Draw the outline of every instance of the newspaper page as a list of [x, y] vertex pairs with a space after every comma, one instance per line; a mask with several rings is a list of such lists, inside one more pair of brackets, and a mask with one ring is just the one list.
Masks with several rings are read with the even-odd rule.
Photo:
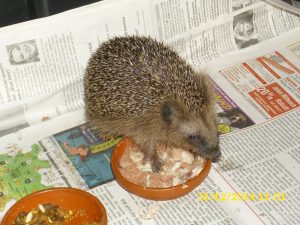
[[[192, 64], [199, 69], [204, 64], [225, 54], [239, 50], [275, 37], [300, 25], [299, 16], [294, 15], [259, 1], [253, 4], [253, 1], [212, 1], [209, 5], [201, 1], [178, 1], [173, 5], [167, 1], [151, 1], [151, 13], [154, 25], [158, 29], [154, 29], [155, 35], [158, 39], [164, 41], [169, 44], [175, 49]], [[211, 6], [209, 11], [204, 6], [205, 4]]]
[[300, 100], [299, 95], [300, 81], [298, 77], [300, 73], [299, 35], [300, 29], [298, 28], [291, 32], [283, 35], [278, 38], [252, 48], [253, 51], [242, 51], [237, 54], [210, 63], [213, 68], [215, 81], [233, 100], [246, 114], [249, 108], [255, 109], [258, 113], [250, 113], [249, 116], [257, 125], [222, 136], [222, 151], [226, 159], [218, 165], [218, 171], [237, 193], [258, 193], [259, 202], [247, 201], [247, 205], [258, 215], [265, 224], [299, 224], [299, 209], [300, 201], [298, 197], [300, 186], [299, 139], [300, 114], [299, 107]]
[[69, 112], [73, 112], [83, 108], [83, 74], [89, 57], [102, 41], [116, 35], [136, 34], [145, 35], [151, 33], [151, 27], [148, 23], [147, 7], [144, 2], [143, 8], [139, 8], [140, 4], [135, 1], [127, 0], [122, 2], [112, 1], [107, 1], [108, 4], [96, 4], [92, 7], [86, 7], [87, 11], [77, 10], [77, 14], [66, 13], [65, 17], [60, 14], [54, 16], [1, 29], [0, 71], [1, 75], [0, 86], [0, 100], [2, 113], [0, 115], [0, 136], [4, 135], [33, 124], [62, 115]]
[[[139, 1], [108, 1], [61, 14], [51, 17], [1, 29], [0, 69], [1, 73], [0, 88], [1, 109], [0, 118], [0, 130], [2, 130], [0, 159], [1, 169], [1, 217], [14, 202], [35, 190], [61, 186], [75, 187], [90, 191], [103, 202], [107, 210], [110, 224], [286, 224], [297, 224], [299, 202], [296, 197], [299, 190], [299, 170], [297, 143], [298, 117], [297, 96], [297, 76], [290, 71], [297, 71], [294, 67], [299, 68], [299, 42], [297, 38], [299, 21], [299, 17], [272, 7], [259, 1], [213, 1], [203, 21], [197, 14], [200, 1]], [[225, 160], [218, 165], [214, 165], [207, 179], [198, 188], [188, 195], [173, 201], [158, 202], [141, 199], [125, 191], [114, 181], [109, 164], [112, 148], [120, 140], [104, 141], [86, 123], [83, 110], [82, 89], [82, 78], [84, 69], [91, 52], [104, 40], [116, 35], [141, 34], [160, 38], [175, 49], [198, 69], [215, 58], [211, 66], [215, 69], [212, 78], [215, 86], [218, 112], [220, 119], [219, 130], [222, 134], [221, 145]], [[244, 63], [252, 67], [271, 69], [280, 76], [276, 86], [272, 86], [271, 75], [266, 75], [263, 69], [256, 72], [265, 80], [262, 91], [254, 83], [258, 80], [249, 80], [249, 85], [253, 85], [253, 89], [244, 90], [244, 86], [236, 84], [224, 75], [232, 66]], [[234, 34], [234, 20], [243, 20], [238, 16], [253, 10], [252, 22], [258, 42], [240, 48]], [[31, 51], [39, 53], [32, 58], [19, 62], [18, 57]], [[16, 63], [13, 56], [8, 58], [9, 52], [15, 52], [13, 45], [21, 44]], [[264, 99], [264, 95], [274, 91], [274, 104], [270, 98]], [[279, 52], [282, 56], [273, 58], [268, 55], [272, 52]], [[258, 57], [262, 57], [257, 66], [253, 61]], [[190, 21], [194, 21], [189, 29], [183, 30], [182, 26], [187, 28]], [[274, 46], [286, 46], [281, 49], [274, 49]], [[280, 35], [279, 39], [266, 41]], [[24, 36], [16, 36], [20, 32], [24, 32]], [[266, 106], [262, 100], [267, 101], [270, 106]], [[242, 8], [236, 9], [238, 4], [242, 4]], [[224, 199], [216, 198], [225, 194]], [[219, 58], [232, 52], [230, 56]], [[274, 136], [278, 143], [273, 144]], [[294, 29], [292, 33], [282, 34]], [[295, 160], [287, 165], [290, 159]], [[264, 51], [259, 51], [264, 46]]]

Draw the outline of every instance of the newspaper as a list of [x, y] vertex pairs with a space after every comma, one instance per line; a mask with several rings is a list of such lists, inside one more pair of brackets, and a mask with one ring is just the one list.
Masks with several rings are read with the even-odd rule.
[[[300, 45], [300, 20], [298, 16], [260, 1], [244, 0], [185, 1], [173, 0], [109, 0], [89, 5], [49, 17], [2, 28], [0, 32], [1, 41], [0, 46], [0, 174], [0, 218], [19, 199], [35, 190], [63, 186], [74, 187], [89, 191], [102, 201], [107, 211], [109, 224], [264, 224], [300, 224], [299, 205], [300, 180], [299, 143], [299, 114], [300, 95], [299, 91]], [[168, 44], [196, 68], [209, 71], [215, 88], [219, 121], [218, 129], [221, 134], [221, 144], [224, 160], [214, 165], [207, 179], [191, 193], [181, 198], [170, 201], [159, 202], [141, 199], [125, 191], [114, 180], [110, 167], [110, 155], [118, 140], [104, 141], [86, 122], [84, 115], [83, 86], [83, 73], [91, 53], [104, 41], [116, 35], [127, 35], [131, 34], [148, 35]]]

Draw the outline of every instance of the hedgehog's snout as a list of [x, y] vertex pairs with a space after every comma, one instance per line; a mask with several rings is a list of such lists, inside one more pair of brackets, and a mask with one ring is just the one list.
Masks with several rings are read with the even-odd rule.
[[219, 141], [217, 138], [217, 141], [213, 144], [207, 142], [199, 135], [191, 135], [193, 136], [189, 136], [189, 140], [192, 145], [195, 146], [196, 150], [197, 153], [201, 156], [208, 159], [211, 159], [213, 163], [214, 163], [218, 162], [221, 157], [221, 153], [219, 145]]
[[217, 150], [213, 150], [213, 154], [211, 159], [213, 163], [215, 163], [219, 161], [221, 157], [221, 155], [222, 155], [219, 147], [218, 146]]
[[[221, 155], [222, 155], [220, 150], [219, 145], [218, 145], [214, 147], [210, 147], [206, 148], [204, 146], [204, 150], [203, 153], [204, 151], [203, 157], [208, 158], [206, 159], [211, 159], [213, 163], [215, 163], [219, 161], [221, 157]], [[202, 155], [201, 152], [200, 155]]]

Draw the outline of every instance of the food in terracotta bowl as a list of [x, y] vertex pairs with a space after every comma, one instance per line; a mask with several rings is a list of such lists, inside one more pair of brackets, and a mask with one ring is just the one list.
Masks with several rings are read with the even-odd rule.
[[52, 188], [33, 193], [21, 199], [8, 210], [0, 224], [3, 225], [69, 225], [73, 224], [80, 225], [107, 225], [107, 217], [105, 209], [99, 200], [95, 197], [87, 192], [78, 189], [70, 188]]
[[144, 163], [143, 161], [144, 155], [132, 141], [131, 139], [126, 138], [119, 143], [113, 152], [111, 162], [113, 172], [118, 183], [126, 190], [143, 198], [155, 200], [166, 200], [180, 197], [188, 193], [198, 186], [206, 177], [210, 171], [211, 161], [194, 155], [188, 151], [178, 148], [174, 148], [168, 147], [162, 144], [158, 146], [157, 151], [160, 159], [163, 163], [161, 171], [153, 174], [150, 163]]

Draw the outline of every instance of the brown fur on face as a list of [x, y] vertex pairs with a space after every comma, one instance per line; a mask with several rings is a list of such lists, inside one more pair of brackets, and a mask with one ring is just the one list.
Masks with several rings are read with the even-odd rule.
[[161, 43], [150, 38], [134, 36], [127, 37], [117, 37], [102, 44], [92, 56], [87, 67], [84, 80], [86, 110], [87, 116], [91, 123], [105, 133], [115, 135], [131, 136], [145, 153], [145, 160], [149, 159], [153, 162], [152, 167], [156, 172], [160, 166], [155, 150], [158, 142], [166, 142], [170, 145], [191, 150], [207, 158], [217, 159], [220, 154], [216, 123], [217, 119], [215, 111], [214, 95], [207, 76], [197, 72], [172, 50]]

